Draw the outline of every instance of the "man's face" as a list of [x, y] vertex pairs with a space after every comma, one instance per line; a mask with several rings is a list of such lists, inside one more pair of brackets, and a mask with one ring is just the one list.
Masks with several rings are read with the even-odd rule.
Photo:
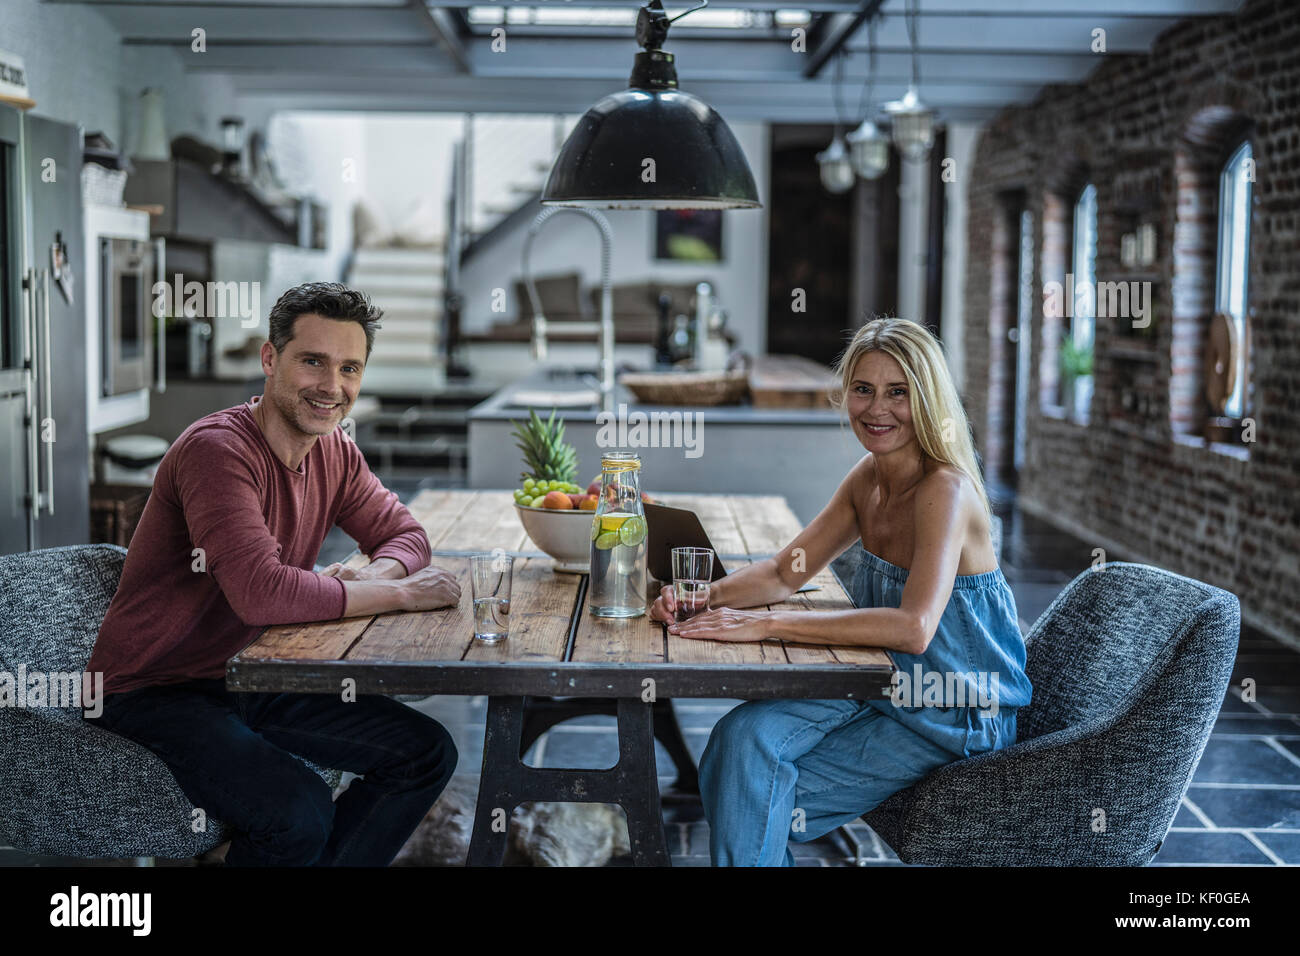
[[320, 436], [329, 434], [350, 411], [358, 394], [364, 368], [366, 345], [364, 328], [357, 322], [329, 319], [310, 313], [297, 316], [291, 339], [279, 354], [268, 341], [262, 348], [263, 369], [269, 380], [268, 393], [276, 410], [289, 426], [306, 435]]

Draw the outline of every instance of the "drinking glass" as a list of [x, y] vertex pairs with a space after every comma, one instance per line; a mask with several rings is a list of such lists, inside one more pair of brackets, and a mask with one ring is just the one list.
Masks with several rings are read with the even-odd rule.
[[677, 622], [682, 622], [707, 609], [709, 602], [709, 590], [715, 554], [709, 548], [679, 547], [671, 551], [674, 594], [676, 605], [675, 618]]
[[508, 619], [512, 584], [513, 556], [499, 553], [471, 555], [471, 570], [475, 639], [485, 643], [496, 643], [508, 637]]

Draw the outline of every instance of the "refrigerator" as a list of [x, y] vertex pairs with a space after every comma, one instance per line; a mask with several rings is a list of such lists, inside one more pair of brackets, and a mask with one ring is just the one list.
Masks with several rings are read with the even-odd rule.
[[86, 305], [82, 199], [81, 194], [82, 134], [77, 126], [25, 114], [0, 104], [0, 554], [89, 542], [89, 440], [87, 432]]

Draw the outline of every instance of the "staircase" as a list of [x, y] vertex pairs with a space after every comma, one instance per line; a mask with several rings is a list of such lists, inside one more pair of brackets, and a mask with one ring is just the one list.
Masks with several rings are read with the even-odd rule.
[[463, 487], [467, 476], [468, 410], [491, 394], [486, 386], [447, 384], [441, 342], [444, 271], [444, 249], [387, 247], [356, 249], [347, 280], [349, 286], [365, 292], [384, 313], [363, 378], [362, 394], [378, 400], [356, 416], [355, 440], [371, 468], [385, 485], [405, 497], [423, 488]]
[[431, 248], [364, 248], [356, 250], [346, 282], [348, 286], [365, 292], [384, 313], [364, 375], [363, 390], [367, 394], [379, 397], [429, 397], [439, 393], [445, 383], [444, 360], [440, 346], [443, 295], [444, 255], [441, 247]]
[[355, 439], [372, 470], [384, 485], [395, 491], [463, 487], [467, 479], [468, 410], [491, 395], [491, 389], [483, 386], [448, 384], [435, 396], [380, 396], [378, 410], [357, 419]]

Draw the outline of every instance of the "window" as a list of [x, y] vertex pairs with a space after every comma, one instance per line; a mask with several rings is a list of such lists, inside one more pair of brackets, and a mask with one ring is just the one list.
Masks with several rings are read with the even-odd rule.
[[1093, 342], [1096, 310], [1096, 276], [1097, 212], [1096, 187], [1091, 183], [1083, 188], [1075, 205], [1072, 252], [1072, 267], [1075, 289], [1071, 335], [1075, 347], [1081, 349], [1090, 348]]
[[1020, 213], [1019, 229], [1018, 296], [1016, 333], [1014, 340], [1017, 350], [1013, 467], [1017, 473], [1024, 468], [1030, 369], [1029, 365], [1033, 308], [1035, 303], [1034, 288], [1034, 252], [1033, 215], [1027, 208]]
[[1245, 141], [1231, 154], [1220, 175], [1215, 309], [1232, 317], [1239, 345], [1234, 389], [1226, 404], [1225, 413], [1228, 417], [1241, 418], [1244, 414], [1246, 357], [1245, 353], [1250, 229], [1250, 215], [1254, 174], [1253, 155], [1249, 141]]

